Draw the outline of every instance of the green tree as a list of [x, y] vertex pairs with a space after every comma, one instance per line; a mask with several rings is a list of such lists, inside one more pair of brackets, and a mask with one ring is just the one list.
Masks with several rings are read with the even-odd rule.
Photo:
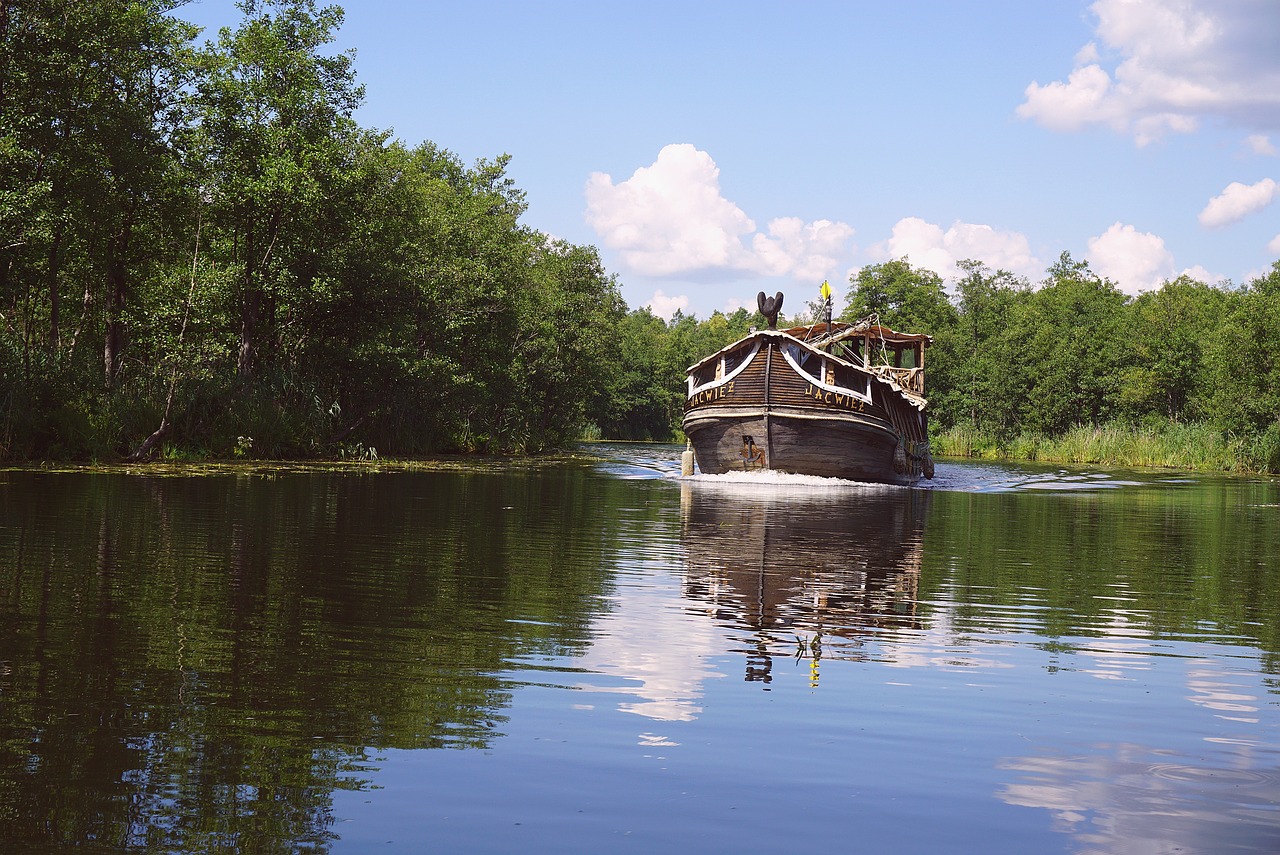
[[1115, 415], [1115, 397], [1127, 352], [1123, 322], [1125, 297], [1114, 284], [1095, 275], [1086, 262], [1075, 262], [1066, 251], [1049, 269], [1046, 281], [1014, 315], [1010, 327], [1011, 343], [1023, 345], [1019, 363], [1027, 369], [1026, 395], [1021, 412], [1021, 423], [1033, 430], [1054, 436], [1073, 426], [1097, 424]]
[[521, 450], [536, 450], [563, 445], [582, 436], [587, 419], [586, 405], [601, 377], [613, 370], [612, 330], [625, 308], [614, 278], [606, 273], [595, 249], [546, 239], [533, 253], [530, 285], [517, 293], [517, 321], [511, 345], [511, 382], [513, 393], [502, 400], [511, 411], [510, 417], [522, 427]]
[[1126, 337], [1133, 352], [1133, 364], [1122, 373], [1118, 399], [1133, 416], [1155, 415], [1175, 421], [1202, 417], [1201, 401], [1206, 390], [1207, 376], [1205, 344], [1216, 331], [1229, 301], [1224, 292], [1184, 275], [1166, 283], [1158, 290], [1141, 294], [1130, 303], [1126, 325]]
[[414, 252], [415, 305], [413, 339], [417, 345], [413, 370], [434, 389], [434, 417], [443, 441], [464, 450], [499, 450], [524, 445], [523, 428], [507, 400], [514, 393], [512, 349], [519, 327], [518, 293], [533, 286], [533, 258], [543, 239], [518, 224], [525, 209], [524, 197], [505, 173], [509, 157], [479, 162], [468, 169], [453, 155], [427, 143], [412, 152], [421, 197], [418, 242]]
[[911, 265], [908, 258], [902, 258], [861, 268], [849, 281], [854, 286], [846, 296], [846, 304], [838, 319], [848, 322], [853, 322], [873, 313], [878, 315], [881, 323], [899, 331], [935, 333], [953, 326], [956, 321], [956, 313], [946, 293], [942, 278], [933, 271]]
[[[1254, 279], [1236, 294], [1221, 324], [1206, 345], [1211, 375], [1210, 392], [1206, 397], [1206, 408], [1214, 423], [1225, 430], [1247, 436], [1270, 436], [1276, 453], [1280, 455], [1280, 261], [1276, 261], [1268, 274]], [[1280, 456], [1272, 463], [1280, 465]]]
[[1021, 347], [1009, 334], [1009, 322], [1019, 303], [1028, 301], [1031, 286], [1024, 280], [1004, 270], [993, 271], [975, 260], [964, 260], [958, 263], [964, 274], [957, 283], [958, 315], [956, 324], [940, 332], [933, 349], [949, 357], [940, 360], [943, 370], [930, 370], [929, 378], [931, 406], [943, 428], [963, 422], [1007, 440], [1016, 432], [1020, 421], [1015, 408], [1021, 393], [1026, 394], [1028, 383], [1021, 365]]
[[671, 438], [675, 412], [682, 397], [682, 373], [673, 377], [665, 358], [668, 335], [668, 325], [645, 307], [628, 312], [617, 319], [612, 334], [612, 363], [600, 378], [600, 385], [591, 403], [591, 414], [602, 435], [607, 438], [634, 440], [667, 440]]
[[357, 129], [351, 117], [364, 92], [356, 83], [350, 54], [324, 55], [320, 50], [332, 41], [344, 15], [338, 6], [318, 8], [313, 0], [243, 0], [238, 5], [246, 18], [234, 32], [224, 28], [200, 56], [202, 74], [197, 85], [196, 122], [192, 151], [217, 256], [237, 271], [234, 300], [238, 324], [237, 376], [246, 381], [278, 354], [281, 330], [307, 282], [299, 280], [294, 263], [309, 247], [315, 215], [326, 207], [327, 184], [342, 167]]
[[[94, 433], [93, 419], [109, 418], [117, 397], [100, 394], [96, 385], [114, 386], [122, 380], [124, 352], [136, 321], [154, 305], [150, 291], [157, 272], [173, 259], [175, 228], [181, 230], [186, 203], [181, 181], [175, 179], [172, 138], [189, 66], [186, 46], [196, 28], [169, 15], [175, 4], [158, 0], [8, 0], [0, 5], [0, 163], [5, 189], [0, 195], [0, 313], [6, 315], [0, 338], [18, 373], [0, 370], [10, 415], [7, 425], [23, 435], [28, 448], [41, 455]], [[101, 361], [85, 341], [101, 341]], [[67, 312], [68, 301], [80, 296], [78, 312]], [[144, 357], [132, 362], [145, 374]]]
[[[932, 399], [938, 390], [952, 389], [957, 368], [956, 342], [954, 333], [959, 317], [946, 292], [942, 278], [931, 270], [911, 265], [908, 258], [902, 258], [861, 268], [850, 280], [853, 287], [846, 296], [846, 303], [839, 319], [850, 323], [874, 314], [880, 323], [898, 331], [929, 334], [934, 338], [925, 360], [927, 383], [926, 392]], [[951, 424], [955, 419], [944, 393], [930, 406], [943, 424]]]

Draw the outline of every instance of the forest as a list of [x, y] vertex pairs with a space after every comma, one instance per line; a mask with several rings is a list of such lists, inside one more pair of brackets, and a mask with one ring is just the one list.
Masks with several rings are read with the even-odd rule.
[[[0, 461], [409, 456], [454, 452], [537, 453], [585, 438], [678, 440], [685, 366], [762, 322], [753, 312], [664, 319], [627, 306], [595, 248], [553, 239], [523, 221], [526, 198], [507, 173], [508, 155], [468, 164], [432, 141], [411, 145], [353, 119], [363, 97], [351, 55], [330, 50], [343, 12], [308, 0], [243, 0], [241, 23], [212, 36], [179, 19], [177, 0], [0, 0]], [[891, 327], [935, 336], [927, 364], [932, 423], [938, 452], [1061, 459], [1064, 441], [1143, 437], [1183, 449], [1174, 462], [1158, 455], [1148, 462], [1252, 471], [1280, 471], [1280, 266], [1243, 286], [1178, 279], [1133, 298], [1064, 253], [1037, 284], [969, 260], [951, 283], [903, 258], [861, 268], [851, 279], [841, 317], [849, 321], [873, 313]], [[811, 321], [818, 307], [797, 292], [792, 323]]]

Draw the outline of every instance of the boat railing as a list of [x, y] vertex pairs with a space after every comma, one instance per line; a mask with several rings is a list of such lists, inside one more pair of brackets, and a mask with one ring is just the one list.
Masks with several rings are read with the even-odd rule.
[[895, 382], [904, 390], [923, 396], [924, 392], [924, 376], [923, 369], [917, 368], [902, 368], [882, 365], [872, 367], [875, 372]]

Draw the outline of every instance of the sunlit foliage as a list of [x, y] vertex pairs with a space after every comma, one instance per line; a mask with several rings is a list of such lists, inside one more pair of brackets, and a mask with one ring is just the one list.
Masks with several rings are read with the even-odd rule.
[[626, 312], [594, 248], [553, 240], [521, 223], [525, 197], [508, 176], [506, 155], [469, 166], [430, 141], [412, 147], [354, 122], [362, 94], [350, 55], [329, 51], [343, 12], [308, 0], [244, 0], [241, 23], [201, 40], [165, 0], [4, 0], [0, 32], [0, 459], [200, 455], [282, 457], [445, 451], [537, 451], [581, 436], [616, 321]]

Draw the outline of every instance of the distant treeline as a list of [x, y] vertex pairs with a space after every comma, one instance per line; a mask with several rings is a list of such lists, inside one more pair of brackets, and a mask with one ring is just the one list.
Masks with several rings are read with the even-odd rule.
[[[528, 452], [560, 446], [585, 434], [624, 439], [671, 439], [678, 435], [685, 367], [763, 322], [747, 310], [664, 321], [645, 309], [629, 311], [594, 248], [554, 240], [522, 223], [524, 195], [506, 174], [506, 156], [468, 166], [430, 142], [411, 147], [353, 121], [362, 96], [348, 55], [327, 52], [343, 13], [310, 0], [244, 0], [242, 22], [209, 43], [173, 14], [173, 0], [0, 0], [0, 460], [108, 459], [163, 456], [333, 457], [465, 451]], [[944, 452], [1046, 454], [1047, 444], [1082, 435], [1152, 434], [1196, 447], [1219, 443], [1218, 467], [1280, 470], [1280, 267], [1240, 288], [1216, 287], [1182, 278], [1134, 299], [1064, 253], [1037, 285], [971, 261], [948, 293], [941, 278], [902, 259], [864, 268], [855, 276], [841, 317], [850, 321], [872, 313], [894, 328], [934, 335], [926, 366], [934, 431]], [[815, 317], [812, 304], [792, 321]]]

